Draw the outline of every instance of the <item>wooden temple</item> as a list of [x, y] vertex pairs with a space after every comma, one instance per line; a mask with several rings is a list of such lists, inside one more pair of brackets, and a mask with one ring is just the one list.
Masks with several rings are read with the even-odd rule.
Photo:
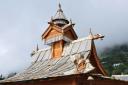
[[47, 46], [48, 44], [48, 48], [42, 49], [38, 49], [32, 52], [32, 64], [26, 69], [23, 72], [19, 73], [12, 77], [4, 80], [0, 81], [0, 85], [116, 85], [128, 85], [127, 82], [112, 79], [108, 76], [99, 59], [96, 50], [94, 42], [94, 40], [99, 39], [103, 39], [101, 38], [105, 37], [100, 34], [94, 35], [90, 32], [88, 36], [84, 38], [79, 39], [73, 27], [74, 27], [75, 23], [74, 25], [71, 20], [68, 20], [64, 14], [60, 4], [59, 5], [57, 12], [54, 17], [52, 17], [50, 22], [48, 22], [48, 27], [42, 35], [42, 39]]

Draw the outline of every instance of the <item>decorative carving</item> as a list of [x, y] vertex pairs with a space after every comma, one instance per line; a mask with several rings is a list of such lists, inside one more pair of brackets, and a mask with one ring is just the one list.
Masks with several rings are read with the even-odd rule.
[[35, 50], [34, 49], [30, 55], [32, 56], [36, 54], [35, 53], [39, 50], [38, 43], [37, 46]]
[[99, 39], [103, 40], [103, 39], [105, 36], [101, 34], [95, 34], [97, 35], [90, 34], [87, 38], [87, 39], [91, 39], [95, 40]]
[[77, 74], [82, 73], [83, 73], [86, 66], [86, 62], [85, 61], [84, 56], [76, 55], [78, 56], [74, 61], [75, 66], [76, 64], [76, 73], [79, 73]]
[[70, 72], [74, 72], [75, 74], [86, 73], [87, 73], [95, 69], [96, 68], [92, 66], [87, 56], [85, 59], [84, 55], [78, 54], [74, 54], [76, 55], [72, 55], [71, 58], [70, 56], [72, 63], [73, 61], [76, 67], [75, 69]]

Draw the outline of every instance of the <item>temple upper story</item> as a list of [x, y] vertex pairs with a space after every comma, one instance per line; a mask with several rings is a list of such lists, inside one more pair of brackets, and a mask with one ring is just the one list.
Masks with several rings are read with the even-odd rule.
[[64, 47], [64, 45], [71, 42], [72, 41], [77, 39], [78, 38], [76, 33], [73, 27], [74, 27], [74, 24], [66, 18], [64, 14], [60, 4], [59, 3], [58, 9], [54, 17], [52, 17], [51, 21], [47, 23], [49, 24], [48, 29], [47, 27], [45, 31], [42, 35], [42, 39], [46, 42], [44, 43], [52, 47], [52, 58], [59, 58], [63, 55], [62, 54]]

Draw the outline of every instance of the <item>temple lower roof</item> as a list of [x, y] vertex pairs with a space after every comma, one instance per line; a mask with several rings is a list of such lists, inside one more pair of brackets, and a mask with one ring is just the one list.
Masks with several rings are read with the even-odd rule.
[[[89, 58], [91, 50], [92, 42], [92, 40], [90, 39], [82, 38], [84, 39], [80, 39], [72, 41], [71, 43], [65, 44], [63, 52], [61, 58], [57, 59], [52, 59], [51, 56], [51, 48], [49, 48], [41, 50], [36, 51], [32, 57], [32, 62], [31, 66], [30, 66], [22, 72], [17, 74], [13, 77], [0, 81], [1, 82], [12, 82], [21, 81], [37, 79], [52, 77], [65, 76], [75, 74], [83, 73], [87, 73], [95, 69], [90, 62]], [[87, 65], [80, 70], [78, 67], [82, 62]], [[77, 63], [76, 65], [76, 61], [78, 61]]]

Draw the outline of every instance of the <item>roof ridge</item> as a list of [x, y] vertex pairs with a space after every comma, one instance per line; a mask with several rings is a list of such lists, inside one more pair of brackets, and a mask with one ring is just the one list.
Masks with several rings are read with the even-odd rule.
[[38, 50], [37, 52], [43, 51], [51, 49], [51, 47], [46, 47], [48, 48], [43, 48]]
[[92, 40], [87, 38], [88, 37], [82, 37], [84, 38], [79, 38], [76, 40], [74, 40], [70, 43], [74, 43], [86, 40]]

